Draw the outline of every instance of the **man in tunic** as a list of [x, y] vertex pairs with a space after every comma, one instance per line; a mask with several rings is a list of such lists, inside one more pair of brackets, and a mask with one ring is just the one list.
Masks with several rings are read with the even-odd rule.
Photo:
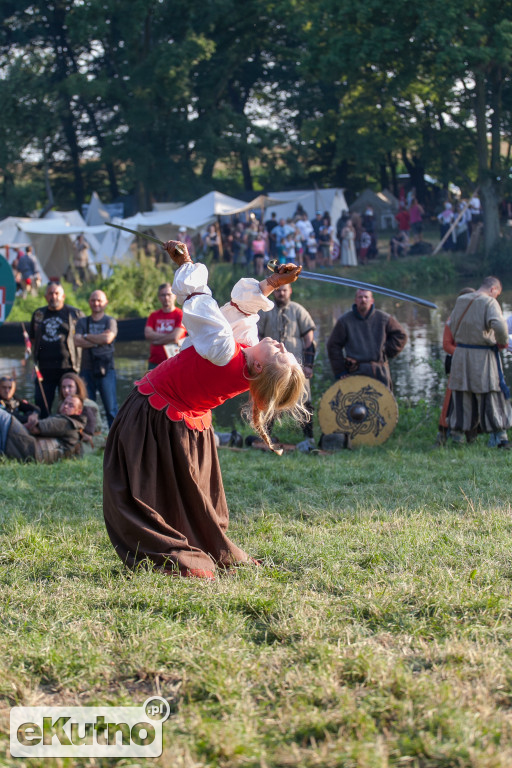
[[497, 299], [502, 290], [502, 284], [496, 277], [486, 277], [477, 292], [459, 296], [450, 317], [450, 327], [456, 345], [453, 355], [450, 377], [448, 385], [452, 392], [452, 402], [448, 417], [452, 440], [456, 443], [464, 442], [464, 432], [470, 443], [479, 432], [495, 434], [496, 446], [503, 448], [511, 448], [506, 431], [512, 426], [512, 411], [509, 392], [504, 380], [499, 351], [508, 345], [508, 328]]
[[397, 356], [403, 349], [407, 341], [407, 334], [397, 320], [388, 314], [375, 308], [373, 295], [371, 291], [358, 288], [352, 309], [342, 315], [338, 320], [332, 331], [327, 343], [327, 351], [335, 379], [348, 375], [362, 375], [377, 379], [392, 390], [392, 384], [388, 360]]
[[302, 365], [303, 371], [306, 378], [307, 397], [304, 406], [311, 415], [310, 419], [302, 425], [305, 439], [313, 445], [313, 428], [312, 417], [313, 411], [310, 380], [313, 375], [313, 368], [316, 349], [314, 338], [315, 324], [309, 312], [300, 304], [291, 300], [292, 290], [290, 283], [281, 286], [274, 291], [275, 304], [272, 310], [261, 313], [258, 323], [258, 334], [260, 339], [270, 337], [283, 344], [287, 351], [293, 354]]

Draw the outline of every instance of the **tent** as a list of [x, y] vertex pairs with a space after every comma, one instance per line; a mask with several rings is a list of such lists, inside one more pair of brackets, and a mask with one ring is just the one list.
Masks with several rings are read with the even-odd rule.
[[101, 225], [109, 221], [111, 217], [109, 211], [103, 204], [99, 196], [96, 192], [93, 192], [88, 206], [82, 206], [88, 210], [86, 210], [85, 219], [85, 223], [89, 226]]
[[[118, 223], [133, 229], [143, 230], [152, 229], [158, 238], [164, 241], [171, 238], [178, 228], [185, 227], [193, 232], [202, 229], [219, 217], [235, 215], [243, 212], [265, 208], [272, 204], [279, 204], [281, 200], [272, 196], [260, 195], [248, 202], [237, 199], [216, 191], [213, 191], [184, 206], [171, 208], [163, 207], [170, 204], [157, 204], [157, 210], [144, 213], [139, 213]], [[290, 193], [285, 193], [285, 199], [290, 200]]]
[[293, 217], [299, 204], [307, 213], [309, 219], [314, 219], [317, 211], [326, 212], [331, 216], [331, 221], [334, 225], [344, 209], [348, 210], [343, 188], [324, 188], [322, 189], [291, 191], [269, 192], [269, 199], [281, 201], [279, 205], [273, 205], [267, 206], [270, 215], [275, 211], [278, 220], [282, 218], [287, 219]]
[[369, 204], [373, 209], [375, 220], [378, 227], [382, 229], [389, 228], [396, 226], [395, 215], [399, 208], [399, 200], [387, 190], [377, 193], [368, 188], [363, 191], [349, 207], [349, 212], [363, 214]]
[[[100, 244], [96, 236], [106, 232], [108, 228], [104, 225], [88, 227], [80, 213], [75, 210], [67, 212], [61, 212], [51, 211], [44, 219], [17, 219], [16, 224], [22, 238], [28, 237], [33, 247], [41, 268], [42, 277], [62, 276], [67, 271], [73, 252], [73, 242], [80, 233], [84, 235], [90, 247], [93, 264], [100, 249]], [[3, 222], [0, 222], [1, 229]]]

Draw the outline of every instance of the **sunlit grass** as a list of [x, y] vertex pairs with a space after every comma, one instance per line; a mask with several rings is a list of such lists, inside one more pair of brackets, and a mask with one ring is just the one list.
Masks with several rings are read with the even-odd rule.
[[[387, 766], [505, 768], [512, 764], [511, 557], [512, 520], [508, 453], [487, 449], [484, 437], [471, 447], [433, 449], [436, 419], [420, 409], [403, 413], [397, 431], [384, 447], [326, 455], [289, 454], [280, 458], [255, 451], [220, 451], [223, 474], [232, 516], [230, 537], [264, 562], [261, 567], [243, 567], [211, 584], [196, 580], [172, 579], [150, 572], [127, 573], [113, 551], [102, 523], [100, 455], [47, 467], [0, 463], [2, 482], [0, 573], [1, 585], [0, 688], [2, 745], [6, 750], [9, 708], [15, 704], [140, 704], [154, 691], [171, 701], [171, 716], [164, 728], [164, 755], [146, 765], [177, 766], [319, 766], [371, 768]], [[67, 762], [31, 760], [27, 765], [61, 766]], [[6, 756], [1, 765], [24, 765]], [[94, 765], [86, 760], [66, 764]], [[122, 760], [120, 765], [145, 764]]]

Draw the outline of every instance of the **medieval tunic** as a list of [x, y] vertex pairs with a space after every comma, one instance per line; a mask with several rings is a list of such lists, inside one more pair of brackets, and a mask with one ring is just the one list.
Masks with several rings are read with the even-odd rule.
[[109, 432], [104, 459], [104, 513], [107, 531], [119, 556], [130, 568], [147, 559], [165, 571], [193, 569], [214, 571], [216, 565], [227, 568], [231, 563], [248, 561], [247, 554], [230, 541], [226, 534], [229, 517], [211, 423], [211, 408], [249, 389], [249, 380], [243, 349], [257, 343], [258, 310], [270, 310], [273, 305], [261, 292], [257, 280], [241, 279], [232, 290], [232, 302], [219, 309], [207, 285], [207, 271], [205, 265], [186, 263], [176, 271], [172, 290], [183, 307], [183, 322], [189, 334], [180, 353], [146, 374], [121, 408]]
[[[365, 375], [379, 380], [391, 389], [392, 383], [389, 368], [388, 359], [395, 357], [402, 351], [407, 341], [407, 335], [401, 325], [392, 316], [372, 306], [365, 318], [358, 313], [355, 303], [351, 310], [343, 314], [338, 320], [327, 342], [328, 355], [335, 378], [351, 374]], [[357, 370], [352, 369], [346, 362], [347, 357], [357, 360]]]
[[508, 329], [498, 302], [486, 294], [477, 292], [463, 295], [458, 298], [450, 318], [450, 326], [456, 345], [453, 355], [450, 377], [448, 386], [452, 391], [452, 405], [448, 417], [450, 428], [457, 431], [471, 431], [478, 428], [482, 432], [496, 432], [510, 428], [512, 424], [512, 407], [501, 390], [498, 365], [496, 357], [496, 344], [508, 345]]
[[[261, 315], [258, 324], [259, 338], [269, 337], [283, 343], [287, 351], [293, 354], [298, 361], [302, 364], [303, 352], [303, 337], [310, 331], [315, 331], [314, 321], [308, 311], [298, 303], [291, 301], [284, 307], [279, 307], [274, 303], [272, 311]], [[311, 394], [310, 381], [306, 379], [307, 399], [311, 401]]]

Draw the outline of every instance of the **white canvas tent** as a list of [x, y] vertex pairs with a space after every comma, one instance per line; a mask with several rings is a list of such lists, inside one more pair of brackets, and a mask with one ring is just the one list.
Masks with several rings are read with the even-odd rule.
[[[152, 229], [157, 237], [164, 241], [176, 234], [177, 227], [185, 227], [191, 231], [198, 231], [215, 221], [217, 217], [234, 215], [244, 212], [264, 208], [281, 202], [280, 198], [269, 197], [265, 195], [260, 195], [248, 202], [237, 199], [216, 191], [212, 191], [189, 204], [179, 207], [168, 208], [163, 206], [168, 204], [158, 204], [158, 209], [150, 212], [139, 213], [118, 223], [133, 229], [143, 230]], [[289, 193], [285, 193], [287, 201], [291, 199]]]
[[269, 193], [270, 198], [282, 201], [280, 205], [269, 205], [268, 210], [269, 214], [275, 211], [278, 220], [282, 218], [287, 219], [293, 217], [299, 204], [306, 212], [310, 220], [315, 218], [316, 211], [326, 212], [330, 215], [332, 224], [336, 224], [341, 212], [348, 209], [344, 194], [344, 190], [340, 188], [325, 188], [321, 189], [273, 192]]
[[73, 242], [79, 234], [83, 234], [88, 242], [93, 263], [92, 268], [101, 245], [96, 237], [106, 232], [108, 228], [104, 225], [88, 227], [79, 212], [75, 210], [68, 212], [51, 212], [45, 219], [17, 219], [17, 226], [22, 238], [29, 238], [39, 262], [43, 279], [47, 277], [60, 277], [67, 271], [73, 252]]
[[88, 206], [85, 218], [85, 223], [89, 226], [94, 226], [104, 224], [111, 219], [109, 212], [102, 202], [99, 196], [96, 192], [93, 192]]

